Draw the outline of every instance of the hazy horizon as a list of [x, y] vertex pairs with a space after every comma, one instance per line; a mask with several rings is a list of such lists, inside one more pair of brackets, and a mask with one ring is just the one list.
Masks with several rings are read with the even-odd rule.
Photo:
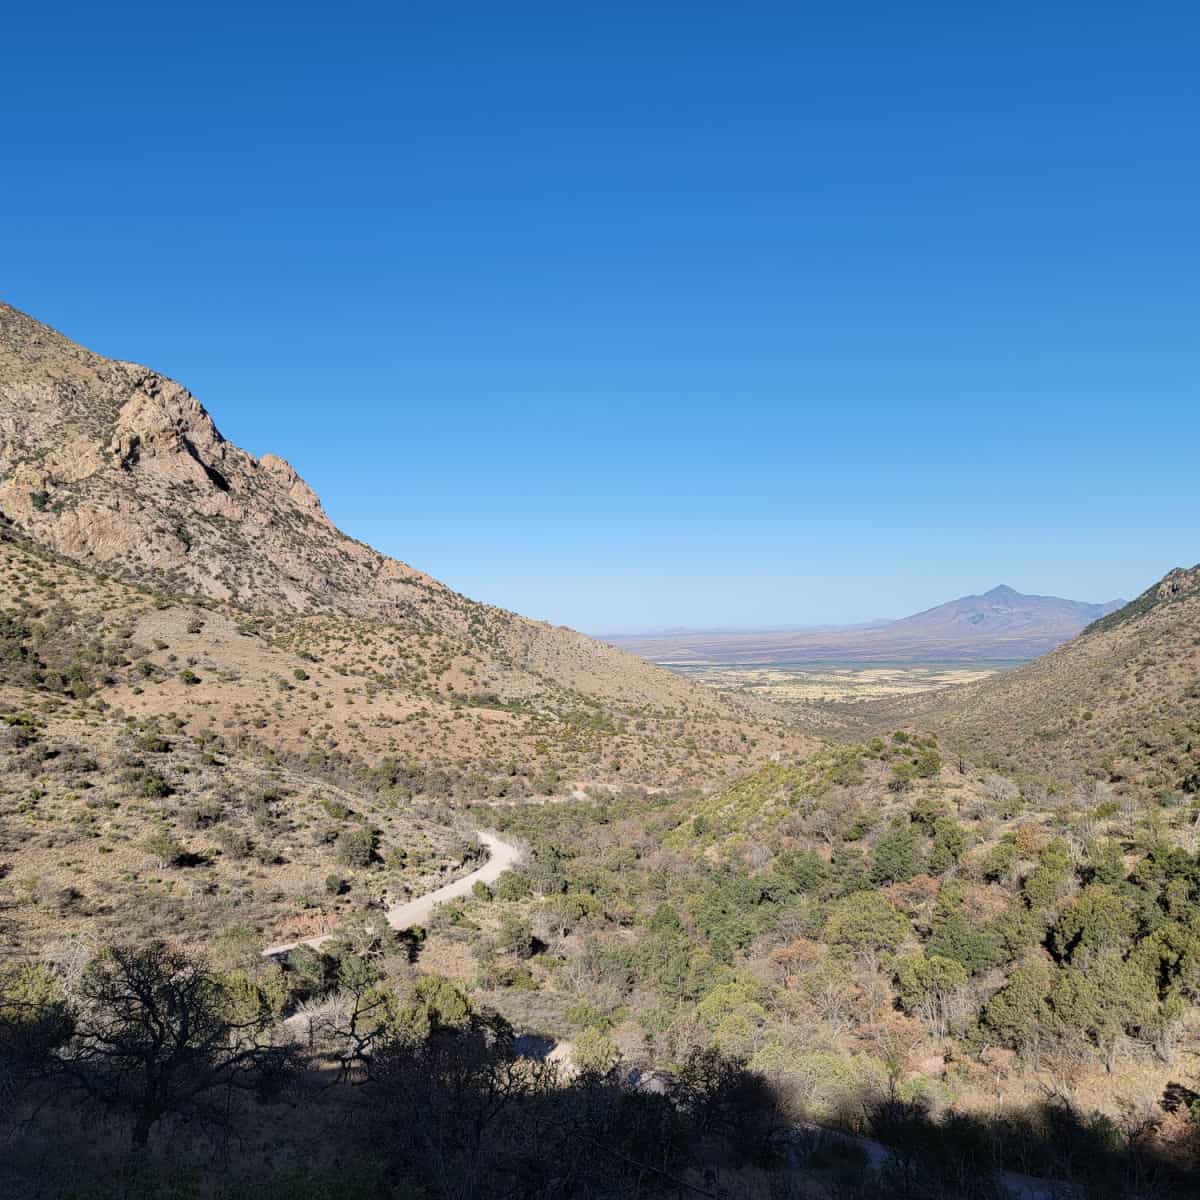
[[[845, 631], [878, 627], [924, 612], [940, 605], [973, 596], [982, 596], [998, 588], [1009, 587], [1005, 584], [998, 584], [988, 588], [961, 592], [915, 610], [848, 623], [794, 623], [769, 626], [740, 626], [729, 624], [706, 627], [690, 626], [666, 626], [642, 629], [583, 630], [596, 638], [613, 637], [645, 637], [684, 636], [694, 634], [740, 634]], [[1011, 589], [1022, 595], [1067, 600], [1099, 606], [1128, 602], [1133, 596], [1114, 596], [1101, 600], [1068, 596], [1052, 596], [1048, 593], [1018, 589]]]

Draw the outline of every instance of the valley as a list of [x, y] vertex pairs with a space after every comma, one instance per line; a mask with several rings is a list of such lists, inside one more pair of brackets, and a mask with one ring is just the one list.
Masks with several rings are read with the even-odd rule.
[[[996, 588], [882, 626], [806, 633], [666, 636], [606, 643], [475, 601], [341, 533], [288, 464], [232, 446], [188, 390], [144, 367], [102, 358], [7, 305], [0, 309], [0, 1062], [11, 1125], [29, 1132], [0, 1166], [6, 1195], [73, 1197], [60, 1164], [79, 1163], [103, 1200], [123, 1194], [135, 1159], [159, 1196], [175, 1171], [198, 1196], [367, 1197], [646, 1196], [648, 1186], [741, 1196], [986, 1197], [1017, 1175], [1064, 1181], [1081, 1194], [1190, 1195], [1200, 1140], [1191, 1110], [1200, 1068], [1200, 568], [1173, 570], [1127, 605], [1084, 603]], [[207, 1180], [214, 1138], [255, 1148]], [[804, 1142], [813, 1127], [850, 1138]], [[116, 1139], [88, 1138], [98, 1120]]]
[[853, 704], [863, 701], [905, 696], [983, 680], [1019, 664], [1012, 662], [985, 662], [963, 663], [865, 663], [849, 662], [785, 663], [657, 663], [666, 669], [720, 690], [739, 692], [783, 704]]
[[1199, 5], [519, 4], [177, 5], [121, 1], [6, 8], [0, 312], [0, 1200], [1198, 1200], [1200, 1193], [1200, 344]]

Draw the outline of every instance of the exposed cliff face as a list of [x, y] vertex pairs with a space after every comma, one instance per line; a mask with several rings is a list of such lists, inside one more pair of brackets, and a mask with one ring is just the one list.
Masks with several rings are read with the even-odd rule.
[[1200, 592], [1200, 565], [1189, 569], [1176, 568], [1169, 572], [1157, 586], [1156, 594], [1159, 599], [1168, 599], [1194, 592]]
[[286, 462], [271, 454], [259, 460], [224, 439], [200, 402], [183, 386], [139, 365], [103, 359], [6, 305], [0, 310], [0, 509], [39, 540], [66, 555], [141, 581], [256, 606], [388, 615], [417, 598], [413, 587], [436, 587], [430, 579], [345, 537], [328, 521], [315, 494]]

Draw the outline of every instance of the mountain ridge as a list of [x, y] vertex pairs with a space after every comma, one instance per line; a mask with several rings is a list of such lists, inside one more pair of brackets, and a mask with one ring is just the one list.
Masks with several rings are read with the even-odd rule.
[[841, 661], [986, 661], [1031, 659], [1054, 648], [1125, 603], [1120, 600], [1098, 603], [1069, 600], [1060, 597], [1022, 594], [1002, 583], [983, 593], [966, 595], [887, 623], [806, 630], [776, 630], [740, 633], [697, 632], [675, 635], [610, 637], [612, 643], [657, 662], [750, 662], [763, 663]]
[[[197, 597], [295, 627], [299, 641], [336, 629], [371, 648], [391, 686], [438, 702], [527, 706], [542, 719], [609, 722], [627, 748], [613, 757], [628, 773], [631, 756], [645, 768], [639, 782], [678, 777], [666, 764], [677, 755], [652, 715], [721, 724], [727, 730], [709, 744], [748, 747], [754, 730], [772, 733], [751, 757], [779, 750], [795, 739], [769, 704], [717, 694], [575, 632], [471, 600], [404, 562], [392, 559], [335, 528], [311, 488], [283, 458], [251, 455], [224, 437], [201, 402], [183, 385], [139, 364], [103, 358], [8, 304], [0, 304], [0, 510], [22, 535], [69, 561], [171, 599]], [[471, 738], [472, 768], [492, 772], [502, 768], [485, 742]], [[122, 697], [131, 711], [143, 711], [148, 696]], [[621, 767], [604, 766], [585, 773], [620, 778]]]

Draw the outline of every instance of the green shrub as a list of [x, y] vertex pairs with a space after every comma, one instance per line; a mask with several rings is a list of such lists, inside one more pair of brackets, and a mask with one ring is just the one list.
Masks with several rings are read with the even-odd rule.
[[878, 884], [888, 884], [908, 881], [922, 869], [922, 856], [917, 834], [907, 818], [898, 816], [887, 833], [877, 842], [874, 852], [871, 871], [871, 882]]
[[344, 866], [362, 868], [370, 865], [375, 855], [376, 837], [373, 831], [365, 827], [345, 830], [338, 835], [335, 844], [335, 855], [338, 863]]

